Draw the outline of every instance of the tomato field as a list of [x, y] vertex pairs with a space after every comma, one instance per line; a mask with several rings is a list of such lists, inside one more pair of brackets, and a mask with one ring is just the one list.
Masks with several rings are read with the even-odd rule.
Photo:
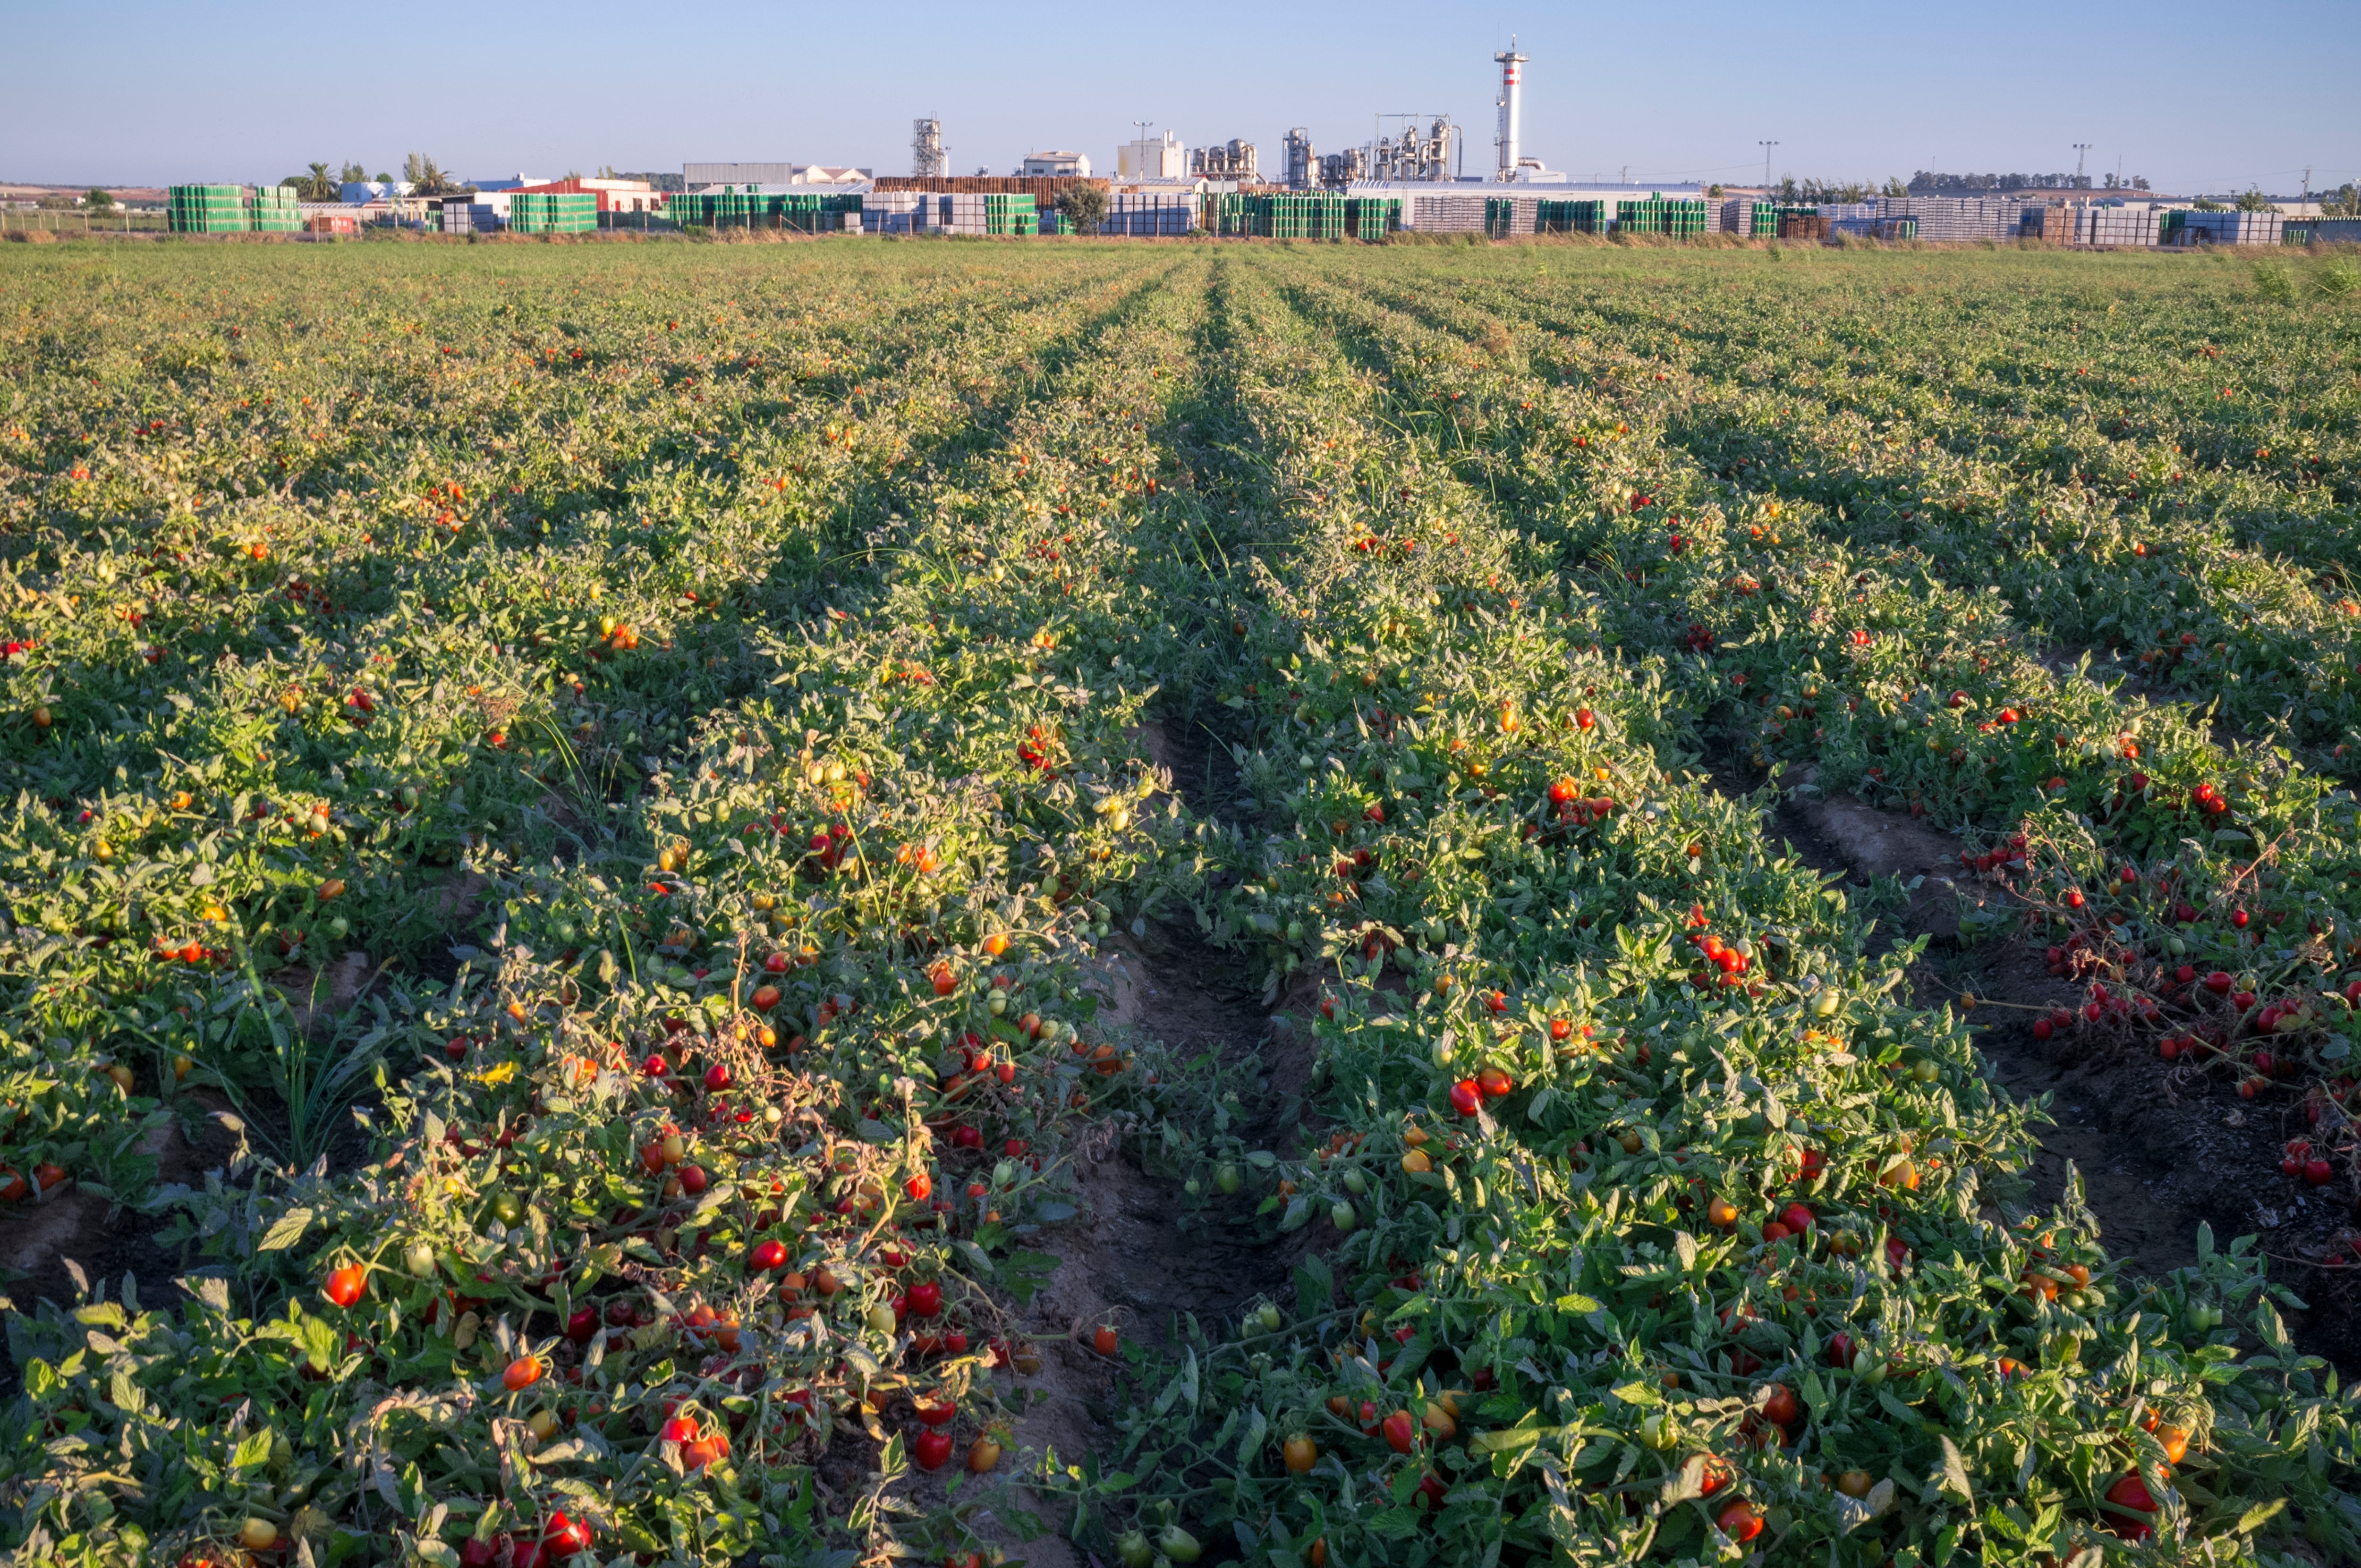
[[[2361, 751], [2361, 348], [2349, 259], [1923, 251], [828, 242], [810, 245], [60, 247], [0, 253], [0, 1544], [43, 1563], [2312, 1563], [2361, 1558], [2361, 1410], [2337, 1374], [2358, 1270]], [[2038, 1198], [2030, 1173], [2048, 1111], [1998, 1087], [1984, 1052], [2004, 1036], [2248, 1129], [2272, 1151], [2223, 1179], [2296, 1219], [2265, 1241], [2198, 1230], [2184, 1266], [2127, 1268], [2078, 1181]], [[1776, 812], [1838, 798], [1947, 839], [1945, 886], [1850, 878], [1786, 842]], [[1162, 1287], [1099, 1289], [1121, 1234], [1174, 1249]], [[1227, 1045], [1174, 1021], [1216, 992], [1255, 1026]]]

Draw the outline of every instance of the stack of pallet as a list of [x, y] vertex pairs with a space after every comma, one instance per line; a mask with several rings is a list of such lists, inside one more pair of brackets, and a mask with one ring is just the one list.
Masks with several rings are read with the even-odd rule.
[[1828, 235], [1828, 219], [1817, 206], [1783, 205], [1776, 211], [1777, 235], [1781, 239], [1813, 241], [1825, 240]]
[[1897, 243], [1918, 238], [1917, 218], [1906, 215], [1894, 217], [1867, 216], [1844, 216], [1830, 220], [1830, 233], [1850, 238], [1872, 239], [1885, 243]]
[[2160, 227], [2161, 244], [2192, 245], [2276, 246], [2282, 242], [2282, 217], [2278, 212], [2246, 213], [2234, 211], [2206, 212], [2191, 210], [2168, 212]]
[[[1019, 198], [994, 192], [955, 192], [924, 196], [920, 210], [926, 217], [925, 231], [953, 236], [979, 237], [1016, 232], [1014, 201], [1022, 200], [1027, 204], [1023, 210], [1030, 219], [1032, 197]], [[1026, 232], [1032, 232], [1029, 221]]]
[[1098, 230], [1101, 234], [1133, 237], [1183, 236], [1199, 225], [1200, 199], [1193, 189], [1176, 191], [1116, 190], [1109, 194], [1109, 208]]
[[2159, 243], [2162, 211], [2152, 204], [2123, 205], [2092, 203], [2064, 209], [2070, 216], [2071, 228], [2068, 243], [2082, 247], [2153, 248]]
[[1741, 237], [1769, 237], [1776, 235], [1778, 208], [1775, 203], [1742, 198], [1728, 200], [1722, 205], [1720, 232]]
[[1411, 197], [1411, 205], [1405, 225], [1422, 232], [1479, 233], [1485, 230], [1487, 199], [1479, 195], [1420, 195]]
[[2026, 204], [2019, 198], [1887, 197], [1877, 203], [1878, 215], [1884, 218], [1915, 218], [1919, 238], [1942, 244], [2016, 238], [2023, 233]]
[[1487, 197], [1485, 227], [1487, 234], [1495, 239], [1526, 236], [1543, 232], [1540, 217], [1541, 211], [1547, 203], [1545, 198], [1525, 196]]
[[872, 192], [862, 198], [858, 215], [862, 232], [873, 235], [903, 235], [924, 231], [925, 225], [920, 208], [926, 198], [914, 192]]

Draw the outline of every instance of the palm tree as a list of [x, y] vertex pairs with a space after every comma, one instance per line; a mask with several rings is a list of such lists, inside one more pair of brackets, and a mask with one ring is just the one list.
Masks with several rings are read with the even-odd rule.
[[335, 200], [338, 193], [337, 181], [331, 176], [328, 165], [323, 161], [313, 161], [309, 165], [310, 174], [299, 181], [297, 190], [299, 200], [322, 203]]

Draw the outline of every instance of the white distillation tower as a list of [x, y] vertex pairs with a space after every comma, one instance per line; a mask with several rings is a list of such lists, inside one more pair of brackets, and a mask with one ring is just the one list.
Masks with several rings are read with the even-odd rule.
[[1521, 67], [1529, 58], [1517, 51], [1513, 34], [1510, 49], [1494, 56], [1501, 70], [1500, 89], [1498, 102], [1499, 127], [1496, 142], [1498, 156], [1497, 178], [1504, 182], [1516, 180], [1520, 165], [1520, 134], [1521, 83]]

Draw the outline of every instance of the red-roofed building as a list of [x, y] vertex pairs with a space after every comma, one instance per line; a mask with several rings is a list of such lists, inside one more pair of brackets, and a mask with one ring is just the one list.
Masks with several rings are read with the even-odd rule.
[[526, 185], [517, 188], [526, 192], [589, 193], [597, 195], [598, 213], [661, 213], [667, 197], [644, 181], [576, 177], [564, 180]]

